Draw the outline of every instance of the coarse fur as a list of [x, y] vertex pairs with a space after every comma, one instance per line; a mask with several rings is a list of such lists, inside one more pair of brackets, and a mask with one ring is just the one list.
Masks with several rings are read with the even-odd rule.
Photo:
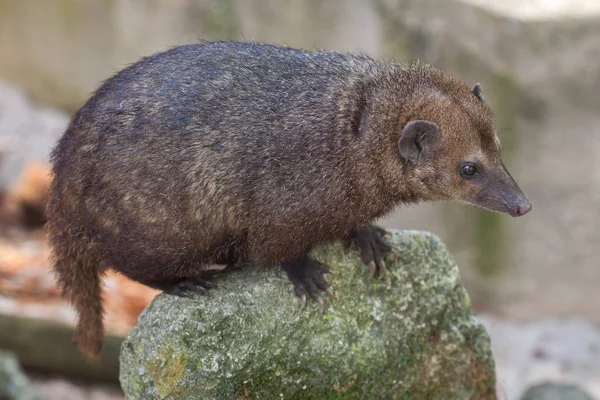
[[[266, 44], [227, 42], [206, 42], [182, 46], [142, 59], [108, 79], [77, 113], [52, 153], [53, 179], [47, 214], [47, 226], [59, 284], [80, 315], [75, 337], [84, 353], [93, 358], [101, 352], [102, 338], [101, 274], [109, 267], [143, 284], [161, 289], [182, 279], [198, 276], [207, 265], [224, 262], [231, 253], [236, 260], [262, 265], [277, 265], [297, 258], [317, 245], [343, 238], [393, 210], [396, 205], [428, 200], [471, 200], [481, 191], [456, 173], [460, 161], [470, 157], [491, 168], [500, 168], [500, 152], [491, 110], [469, 86], [426, 64], [407, 65], [373, 59], [365, 55], [301, 50]], [[407, 122], [415, 120], [433, 121], [442, 133], [434, 152], [417, 165], [400, 155], [398, 141]]]

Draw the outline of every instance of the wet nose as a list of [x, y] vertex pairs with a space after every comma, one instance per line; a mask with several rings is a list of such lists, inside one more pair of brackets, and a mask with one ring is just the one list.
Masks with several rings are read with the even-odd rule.
[[527, 202], [527, 203], [520, 204], [516, 206], [515, 210], [515, 214], [518, 216], [522, 216], [526, 214], [531, 211], [532, 208], [531, 203]]

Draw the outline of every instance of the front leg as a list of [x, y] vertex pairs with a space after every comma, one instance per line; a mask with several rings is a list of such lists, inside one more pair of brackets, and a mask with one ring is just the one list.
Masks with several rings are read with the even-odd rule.
[[320, 296], [320, 292], [325, 291], [331, 300], [333, 297], [333, 293], [330, 288], [323, 275], [330, 272], [329, 267], [317, 261], [312, 259], [305, 253], [296, 259], [288, 262], [283, 263], [283, 267], [287, 274], [288, 278], [294, 286], [295, 293], [301, 300], [301, 309], [304, 309], [306, 304], [306, 293], [319, 304], [319, 310], [323, 313], [324, 307], [323, 299]]
[[391, 251], [394, 255], [391, 245], [383, 237], [390, 234], [384, 229], [375, 225], [371, 225], [355, 231], [351, 232], [347, 242], [347, 246], [358, 248], [363, 262], [368, 265], [371, 276], [374, 276], [378, 267], [379, 269], [379, 276], [383, 278], [387, 273], [386, 266], [383, 260], [383, 255]]

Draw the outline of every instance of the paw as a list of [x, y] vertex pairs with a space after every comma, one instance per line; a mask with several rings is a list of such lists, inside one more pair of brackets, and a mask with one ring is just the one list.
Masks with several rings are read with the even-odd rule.
[[180, 297], [189, 297], [193, 293], [198, 293], [203, 295], [207, 294], [209, 290], [215, 285], [208, 280], [198, 277], [193, 278], [185, 279], [181, 281], [165, 287], [163, 291], [166, 293]]
[[285, 264], [284, 268], [290, 281], [293, 285], [295, 294], [301, 299], [301, 309], [305, 309], [307, 298], [307, 294], [312, 299], [318, 303], [320, 312], [324, 312], [324, 302], [320, 295], [321, 292], [325, 292], [332, 301], [334, 295], [325, 279], [324, 275], [330, 272], [330, 268], [316, 260], [305, 257], [304, 258]]
[[374, 225], [360, 229], [351, 235], [347, 244], [348, 246], [357, 248], [360, 252], [361, 260], [367, 265], [371, 276], [375, 276], [378, 269], [379, 273], [379, 277], [383, 278], [387, 275], [387, 271], [383, 256], [387, 253], [391, 253], [396, 256], [390, 244], [383, 237], [390, 234], [382, 228]]

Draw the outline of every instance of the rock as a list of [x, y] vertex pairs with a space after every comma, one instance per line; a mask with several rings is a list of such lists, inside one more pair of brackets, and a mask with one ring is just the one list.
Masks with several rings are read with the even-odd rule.
[[600, 328], [591, 322], [576, 318], [546, 319], [539, 318], [535, 321], [517, 321], [498, 316], [478, 313], [478, 318], [485, 327], [491, 339], [497, 377], [508, 399], [519, 399], [529, 387], [540, 382], [552, 381], [576, 384], [586, 389], [593, 398], [600, 399]]
[[593, 398], [575, 385], [560, 383], [545, 382], [531, 387], [526, 392], [520, 400], [593, 400]]
[[399, 256], [397, 260], [387, 259], [389, 275], [383, 280], [370, 278], [356, 251], [346, 250], [338, 243], [313, 250], [313, 256], [332, 267], [328, 279], [337, 297], [321, 315], [313, 301], [302, 311], [283, 270], [251, 267], [222, 272], [216, 279], [218, 286], [209, 295], [183, 298], [160, 294], [142, 313], [136, 326], [122, 345], [120, 380], [127, 399], [183, 399], [264, 398], [300, 399], [317, 398], [379, 398], [494, 399], [495, 376], [489, 338], [483, 327], [474, 317], [468, 296], [461, 283], [457, 266], [441, 241], [431, 234], [422, 232], [394, 231], [390, 240]]
[[29, 381], [22, 371], [18, 362], [15, 357], [8, 353], [0, 351], [0, 400], [40, 400], [29, 387]]

